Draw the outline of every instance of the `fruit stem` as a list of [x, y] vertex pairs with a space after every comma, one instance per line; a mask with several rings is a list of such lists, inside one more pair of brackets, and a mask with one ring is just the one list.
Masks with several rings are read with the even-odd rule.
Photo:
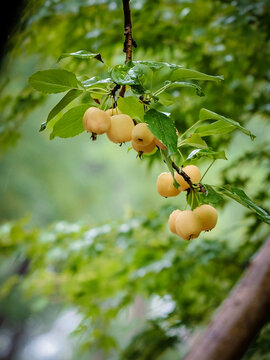
[[[181, 140], [192, 130], [197, 127], [200, 122], [204, 121], [206, 120], [199, 120], [196, 122], [183, 133], [181, 135], [179, 138], [179, 140]], [[181, 142], [182, 144], [182, 141], [179, 141], [178, 146], [179, 146]]]
[[205, 176], [214, 163], [216, 159], [213, 159], [213, 160], [208, 167], [204, 173], [200, 181], [202, 181], [202, 180]]

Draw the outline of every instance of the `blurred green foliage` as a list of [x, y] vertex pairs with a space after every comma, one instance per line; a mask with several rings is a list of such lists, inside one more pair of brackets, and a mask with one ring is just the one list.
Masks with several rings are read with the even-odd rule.
[[[0, 130], [0, 218], [2, 225], [0, 229], [1, 258], [0, 323], [14, 334], [24, 327], [28, 318], [34, 314], [55, 314], [55, 308], [73, 306], [82, 315], [82, 321], [77, 331], [87, 355], [95, 356], [102, 349], [103, 359], [174, 359], [185, 354], [189, 346], [189, 341], [207, 322], [238, 279], [250, 259], [268, 235], [269, 227], [261, 223], [255, 215], [232, 203], [222, 205], [219, 222], [215, 232], [186, 243], [169, 234], [166, 223], [170, 211], [179, 206], [179, 200], [159, 199], [154, 187], [156, 176], [163, 168], [145, 158], [141, 167], [135, 156], [103, 139], [92, 144], [84, 133], [71, 140], [49, 142], [47, 132], [38, 133], [39, 127], [57, 101], [31, 90], [26, 80], [34, 71], [59, 67], [90, 76], [104, 75], [102, 63], [65, 58], [57, 66], [56, 61], [61, 54], [84, 49], [100, 53], [108, 66], [123, 62], [123, 18], [121, 1], [53, 0], [27, 1], [16, 33], [12, 38], [1, 69]], [[177, 0], [171, 1], [131, 0], [134, 37], [139, 47], [134, 51], [134, 60], [151, 60], [171, 62], [214, 75], [225, 75], [223, 84], [210, 83], [204, 84], [205, 97], [197, 97], [192, 89], [170, 90], [166, 96], [164, 109], [172, 114], [180, 133], [197, 120], [200, 108], [204, 107], [238, 121], [257, 136], [253, 143], [238, 132], [233, 136], [212, 136], [208, 141], [215, 150], [226, 150], [229, 163], [219, 160], [207, 175], [207, 183], [227, 184], [244, 188], [248, 195], [262, 207], [269, 210], [270, 153], [269, 148], [269, 75], [269, 1], [250, 1]], [[269, 357], [269, 325], [249, 349], [246, 359], [263, 359]], [[129, 315], [138, 297], [150, 308], [156, 297], [163, 302], [156, 316], [143, 309], [143, 320], [137, 315]], [[14, 221], [27, 213], [33, 214], [31, 219]], [[161, 75], [155, 79], [154, 87], [167, 77]], [[198, 166], [205, 168], [210, 164], [201, 159]], [[161, 313], [167, 303], [171, 304], [170, 311]], [[74, 358], [84, 359], [85, 355], [74, 353]], [[145, 164], [153, 170], [147, 173]], [[149, 335], [149, 347], [145, 346]], [[27, 269], [20, 273], [26, 263]]]

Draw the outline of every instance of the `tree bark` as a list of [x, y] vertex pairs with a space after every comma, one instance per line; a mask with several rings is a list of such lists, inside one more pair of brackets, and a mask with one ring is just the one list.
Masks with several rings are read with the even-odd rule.
[[233, 290], [229, 296], [224, 302], [219, 311], [207, 328], [202, 336], [198, 340], [184, 359], [185, 360], [238, 360], [242, 358], [253, 338], [263, 326], [270, 315], [270, 236], [259, 252], [250, 263], [246, 272], [243, 277]]
[[[132, 60], [132, 48], [137, 46], [135, 41], [133, 40], [132, 35], [132, 26], [130, 8], [129, 4], [130, 0], [122, 0], [123, 4], [124, 18], [124, 32], [125, 38], [123, 50], [126, 54], [126, 56], [125, 63], [126, 63]], [[120, 91], [119, 95], [122, 97], [124, 96], [126, 88], [124, 84]]]

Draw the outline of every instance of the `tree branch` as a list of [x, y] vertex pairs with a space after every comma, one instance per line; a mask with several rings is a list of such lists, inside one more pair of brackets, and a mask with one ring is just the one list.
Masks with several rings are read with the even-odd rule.
[[224, 360], [241, 359], [243, 355], [246, 351], [251, 341], [269, 318], [270, 314], [270, 236], [265, 244], [261, 249], [257, 256], [252, 260], [244, 276], [225, 301], [221, 307], [219, 312], [210, 324], [203, 335], [195, 344], [184, 360]]
[[189, 184], [189, 185], [191, 189], [193, 184], [189, 176], [181, 169], [173, 162], [172, 161], [172, 166], [176, 171], [177, 173], [183, 177], [185, 181]]
[[[137, 45], [136, 42], [133, 40], [132, 35], [132, 28], [131, 17], [130, 8], [129, 4], [130, 0], [122, 0], [123, 4], [124, 18], [124, 32], [125, 38], [123, 50], [126, 54], [126, 56], [125, 63], [126, 63], [132, 60], [132, 49], [133, 45], [136, 49]], [[120, 91], [119, 95], [122, 97], [124, 96], [126, 88], [124, 84]]]

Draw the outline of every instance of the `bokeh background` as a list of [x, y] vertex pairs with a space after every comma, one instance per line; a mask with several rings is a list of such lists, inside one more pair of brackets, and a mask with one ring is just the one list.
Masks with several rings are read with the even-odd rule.
[[[178, 359], [185, 354], [244, 270], [247, 263], [269, 234], [269, 227], [258, 220], [255, 215], [233, 202], [219, 204], [219, 220], [216, 230], [187, 244], [170, 234], [167, 225], [167, 218], [172, 209], [185, 206], [185, 199], [164, 199], [158, 196], [155, 183], [159, 173], [166, 170], [161, 161], [147, 157], [140, 161], [128, 145], [116, 146], [104, 136], [92, 143], [86, 133], [71, 139], [49, 139], [49, 131], [39, 132], [40, 125], [61, 96], [39, 94], [28, 85], [28, 77], [35, 71], [50, 68], [64, 68], [89, 77], [97, 75], [106, 76], [106, 68], [100, 62], [64, 59], [58, 65], [57, 60], [62, 53], [84, 49], [100, 53], [108, 66], [124, 62], [123, 45], [123, 14], [121, 1], [93, 0], [31, 0], [24, 3], [5, 47], [1, 62], [0, 92], [0, 237], [1, 241], [0, 340], [0, 359], [66, 360], [73, 359]], [[261, 208], [269, 209], [270, 152], [269, 139], [270, 130], [269, 1], [251, 1], [175, 0], [171, 1], [131, 0], [133, 35], [138, 45], [133, 54], [134, 60], [152, 60], [176, 63], [213, 75], [225, 75], [222, 83], [201, 83], [206, 96], [201, 98], [189, 90], [175, 91], [169, 94], [163, 110], [171, 113], [180, 133], [197, 120], [200, 107], [204, 107], [238, 121], [257, 136], [253, 142], [240, 132], [206, 139], [213, 148], [225, 150], [229, 161], [218, 160], [204, 180], [210, 184], [229, 184], [242, 188]], [[270, 328], [266, 325], [247, 352], [246, 359], [269, 359]], [[201, 159], [198, 165], [204, 171], [210, 163]], [[163, 79], [157, 77], [155, 86]]]

